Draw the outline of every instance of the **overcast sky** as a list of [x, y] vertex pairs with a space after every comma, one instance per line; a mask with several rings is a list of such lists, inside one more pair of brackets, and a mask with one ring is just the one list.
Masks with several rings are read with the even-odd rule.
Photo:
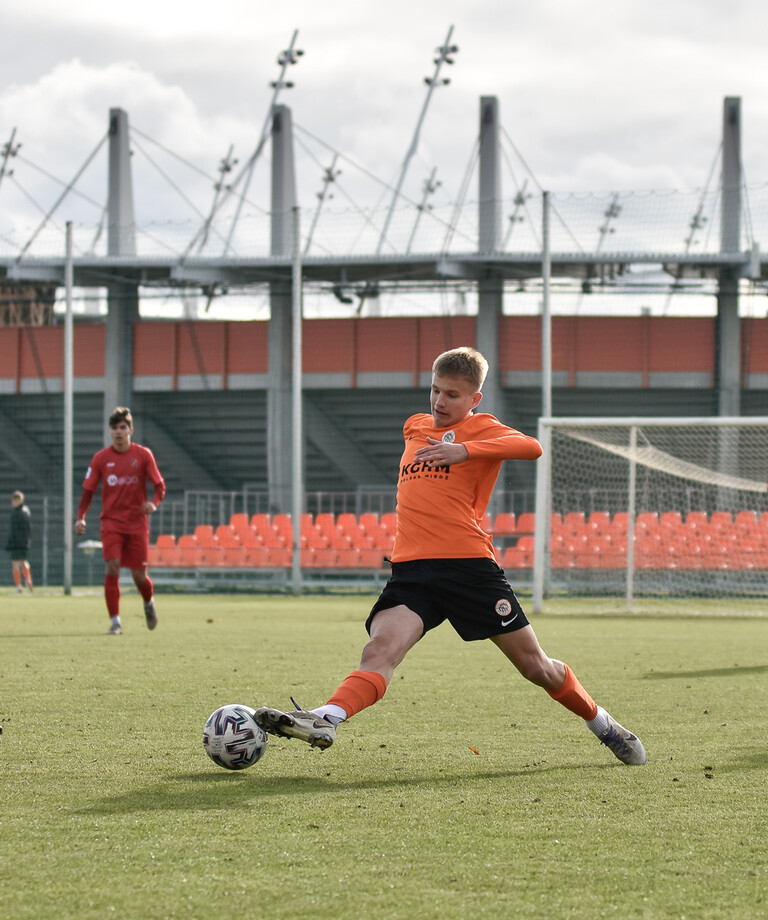
[[738, 94], [743, 100], [745, 165], [749, 182], [768, 178], [768, 100], [764, 42], [768, 13], [759, 0], [648, 0], [644, 3], [484, 0], [470, 2], [394, 0], [375, 5], [345, 0], [297, 0], [267, 4], [252, 0], [220, 0], [216, 4], [184, 0], [134, 0], [128, 5], [91, 0], [4, 0], [0, 11], [4, 47], [0, 62], [0, 141], [6, 142], [14, 125], [26, 157], [67, 180], [104, 133], [110, 106], [127, 108], [131, 124], [212, 174], [231, 144], [244, 160], [258, 140], [278, 69], [276, 58], [296, 29], [303, 56], [289, 74], [296, 86], [280, 99], [291, 106], [295, 122], [386, 181], [393, 181], [408, 147], [427, 91], [422, 79], [434, 71], [434, 50], [454, 26], [452, 39], [459, 47], [455, 65], [444, 69], [452, 84], [435, 92], [412, 171], [416, 187], [435, 166], [449, 197], [455, 196], [476, 137], [479, 96], [486, 94], [499, 97], [503, 127], [543, 186], [556, 190], [601, 190], [694, 187], [704, 182], [719, 145], [723, 97]]
[[[649, 0], [643, 3], [489, 0], [393, 0], [375, 5], [347, 0], [295, 0], [267, 4], [252, 0], [131, 0], [130, 5], [91, 0], [4, 0], [0, 6], [0, 144], [6, 143], [14, 127], [22, 147], [12, 165], [15, 174], [0, 187], [0, 229], [33, 227], [61, 191], [39, 169], [69, 182], [105, 133], [110, 106], [126, 109], [143, 151], [133, 150], [137, 220], [197, 220], [194, 210], [160, 175], [161, 169], [203, 214], [214, 196], [210, 181], [231, 144], [241, 163], [253, 152], [264, 124], [278, 69], [277, 58], [298, 29], [297, 47], [305, 53], [288, 73], [295, 86], [279, 98], [291, 108], [301, 146], [296, 155], [301, 203], [311, 209], [334, 150], [342, 153], [340, 188], [346, 183], [370, 205], [387, 194], [383, 186], [361, 183], [352, 162], [393, 187], [426, 97], [424, 77], [433, 75], [435, 50], [453, 26], [452, 41], [460, 47], [453, 66], [443, 68], [452, 83], [435, 91], [404, 190], [415, 201], [432, 169], [441, 183], [434, 204], [456, 201], [478, 131], [479, 97], [498, 96], [506, 149], [518, 150], [541, 186], [556, 192], [585, 191], [696, 189], [706, 183], [721, 140], [723, 98], [742, 96], [744, 167], [749, 185], [768, 181], [768, 69], [764, 61], [768, 8], [757, 0]], [[90, 197], [62, 209], [78, 220], [96, 222], [105, 199], [105, 147], [78, 186]], [[266, 167], [255, 175], [250, 198], [268, 208]], [[206, 173], [201, 175], [164, 155], [159, 144]], [[515, 194], [513, 178], [504, 174], [504, 195]]]

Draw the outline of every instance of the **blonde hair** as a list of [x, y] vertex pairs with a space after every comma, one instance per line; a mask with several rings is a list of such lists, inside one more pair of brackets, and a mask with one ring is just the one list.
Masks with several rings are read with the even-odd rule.
[[440, 376], [455, 377], [461, 377], [470, 382], [477, 392], [481, 390], [489, 369], [488, 362], [480, 352], [472, 348], [464, 346], [449, 350], [441, 354], [435, 359], [432, 369], [433, 373]]

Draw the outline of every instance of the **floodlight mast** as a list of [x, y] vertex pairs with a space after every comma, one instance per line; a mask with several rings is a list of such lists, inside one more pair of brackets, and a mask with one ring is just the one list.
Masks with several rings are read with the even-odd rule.
[[314, 214], [304, 250], [304, 255], [307, 255], [311, 246], [315, 229], [323, 206], [326, 200], [333, 197], [330, 191], [330, 187], [336, 180], [342, 171], [335, 168], [338, 160], [338, 153], [335, 153], [330, 166], [324, 170], [323, 180], [323, 186], [320, 192], [317, 193], [318, 203]]
[[278, 59], [281, 69], [278, 79], [270, 83], [274, 91], [267, 112], [259, 140], [254, 151], [245, 163], [240, 172], [232, 183], [221, 188], [219, 182], [214, 186], [215, 190], [214, 204], [202, 228], [197, 232], [188, 245], [181, 259], [182, 264], [201, 239], [206, 239], [214, 217], [237, 188], [245, 176], [245, 187], [240, 194], [236, 212], [225, 245], [223, 255], [226, 256], [230, 251], [232, 239], [248, 189], [255, 164], [261, 154], [270, 133], [273, 111], [282, 88], [292, 88], [294, 84], [284, 79], [286, 71], [289, 66], [298, 62], [299, 57], [304, 54], [303, 50], [293, 48], [299, 33], [296, 29], [293, 34], [289, 48], [280, 53]]
[[454, 64], [454, 56], [459, 50], [458, 46], [450, 44], [453, 28], [451, 24], [444, 44], [436, 49], [438, 56], [433, 60], [436, 66], [433, 76], [423, 78], [428, 86], [426, 98], [409, 148], [402, 165], [399, 177], [376, 251], [377, 256], [380, 252], [386, 240], [393, 213], [400, 195], [409, 164], [418, 147], [420, 133], [434, 89], [438, 86], [447, 85], [451, 82], [449, 78], [438, 79], [443, 63]]
[[277, 61], [281, 68], [278, 79], [270, 84], [274, 91], [267, 113], [258, 144], [253, 154], [249, 159], [244, 169], [232, 187], [232, 191], [245, 174], [245, 183], [242, 191], [239, 196], [237, 207], [231, 224], [224, 251], [224, 256], [230, 251], [231, 243], [248, 190], [256, 161], [260, 156], [269, 134], [274, 108], [281, 90], [285, 88], [293, 88], [293, 82], [285, 80], [285, 75], [288, 67], [297, 63], [299, 57], [304, 54], [303, 50], [293, 48], [298, 35], [298, 30], [294, 30], [289, 47], [280, 54]]
[[429, 196], [435, 193], [442, 183], [435, 179], [437, 168], [433, 167], [430, 177], [424, 181], [422, 199], [420, 203], [417, 207], [417, 215], [406, 250], [406, 254], [410, 254], [413, 243], [417, 232], [421, 217], [425, 211], [432, 207], [428, 203]]
[[232, 170], [239, 160], [232, 157], [234, 145], [230, 144], [228, 152], [225, 158], [221, 160], [219, 170], [219, 180], [214, 186], [215, 194], [211, 209], [203, 227], [203, 234], [198, 247], [198, 253], [203, 250], [207, 242], [211, 223], [217, 209], [220, 196], [226, 187], [225, 181], [225, 176]]
[[13, 145], [17, 128], [13, 127], [10, 139], [7, 143], [3, 145], [2, 152], [2, 162], [0, 165], [0, 184], [2, 184], [2, 180], [7, 174], [10, 178], [14, 171], [7, 169], [9, 159], [16, 156], [22, 144]]

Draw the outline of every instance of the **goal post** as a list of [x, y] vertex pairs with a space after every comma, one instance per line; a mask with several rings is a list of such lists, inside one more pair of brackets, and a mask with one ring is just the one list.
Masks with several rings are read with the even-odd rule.
[[637, 596], [768, 596], [768, 417], [541, 418], [538, 426], [543, 453], [537, 464], [533, 578], [533, 612], [541, 612], [544, 598], [558, 593], [625, 597], [628, 611]]

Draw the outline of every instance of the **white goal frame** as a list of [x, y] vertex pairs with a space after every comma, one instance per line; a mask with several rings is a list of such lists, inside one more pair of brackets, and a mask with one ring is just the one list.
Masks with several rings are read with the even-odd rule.
[[[628, 466], [627, 511], [629, 519], [627, 538], [627, 561], [625, 587], [626, 609], [631, 612], [635, 591], [634, 524], [637, 513], [636, 504], [636, 481], [637, 465], [644, 463], [637, 447], [637, 433], [639, 429], [672, 427], [681, 428], [707, 427], [721, 430], [763, 427], [768, 431], [768, 416], [763, 416], [707, 417], [543, 417], [539, 419], [538, 436], [544, 452], [537, 463], [536, 484], [532, 611], [537, 614], [542, 611], [546, 584], [548, 580], [550, 526], [552, 505], [552, 433], [557, 427], [566, 428], [597, 429], [611, 427], [626, 428], [629, 434], [628, 447], [621, 453], [626, 456]], [[723, 438], [720, 445], [722, 469], [728, 470], [728, 439]], [[712, 484], [718, 485], [718, 472], [712, 471]], [[729, 485], [727, 472], [723, 474], [724, 485]]]

